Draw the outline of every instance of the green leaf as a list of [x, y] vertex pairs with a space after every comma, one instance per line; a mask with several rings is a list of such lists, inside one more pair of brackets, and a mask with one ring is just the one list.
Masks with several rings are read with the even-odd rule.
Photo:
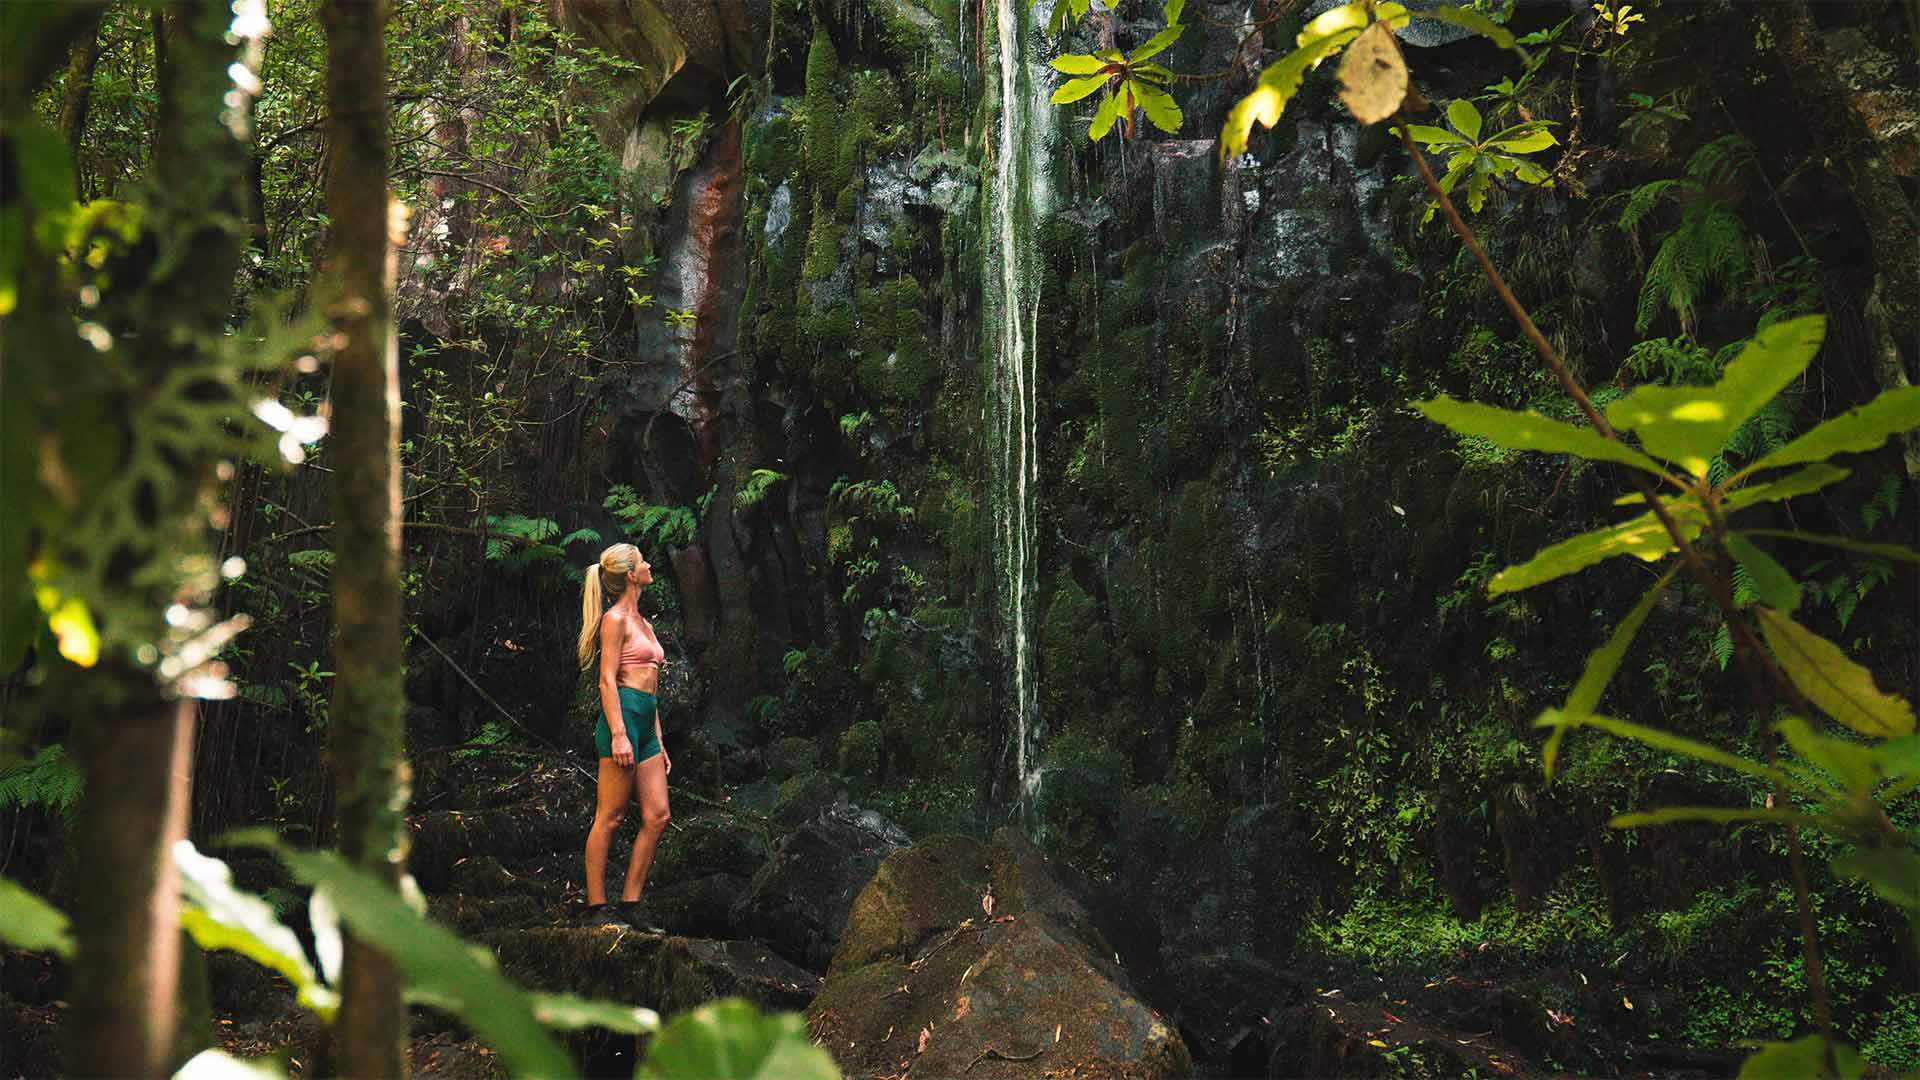
[[1163, 131], [1171, 133], [1178, 132], [1183, 119], [1182, 112], [1170, 94], [1153, 86], [1134, 80], [1129, 80], [1134, 93], [1150, 122]]
[[1803, 372], [1824, 339], [1825, 317], [1816, 315], [1779, 322], [1760, 331], [1729, 364], [1718, 383], [1712, 387], [1642, 385], [1607, 407], [1607, 419], [1617, 428], [1636, 431], [1648, 453], [1679, 463], [1697, 477], [1706, 477], [1709, 460], [1719, 453], [1733, 431]]
[[1833, 860], [1832, 867], [1838, 874], [1866, 882], [1885, 899], [1911, 912], [1920, 912], [1920, 855], [1910, 850], [1883, 848], [1867, 848]]
[[840, 1080], [841, 1074], [831, 1057], [807, 1039], [804, 1023], [797, 1014], [762, 1015], [754, 1005], [738, 998], [721, 1000], [675, 1017], [660, 1032], [636, 1075], [638, 1080], [706, 1080], [720, 1076], [736, 1080]]
[[[1676, 549], [1673, 539], [1656, 516], [1648, 513], [1614, 526], [1588, 532], [1544, 548], [1526, 563], [1504, 569], [1488, 583], [1489, 595], [1499, 595], [1535, 586], [1620, 555], [1632, 555], [1649, 563]], [[1698, 536], [1705, 524], [1705, 514], [1697, 499], [1682, 497], [1665, 502], [1669, 512], [1687, 540]]]
[[1920, 563], [1920, 554], [1900, 545], [1858, 541], [1850, 538], [1795, 530], [1761, 529], [1744, 529], [1743, 534], [1751, 536], [1763, 536], [1801, 541], [1855, 552], [1861, 554], [1911, 563]]
[[1771, 606], [1791, 613], [1801, 600], [1800, 588], [1785, 568], [1764, 551], [1739, 533], [1732, 533], [1727, 536], [1726, 545], [1729, 552], [1747, 571], [1761, 600]]
[[1823, 1040], [1815, 1033], [1790, 1042], [1767, 1042], [1744, 1062], [1738, 1075], [1738, 1080], [1812, 1080], [1817, 1077], [1829, 1080], [1855, 1080], [1863, 1074], [1864, 1062], [1852, 1048], [1842, 1043], [1834, 1043], [1835, 1059], [1840, 1071], [1837, 1078], [1827, 1070]]
[[1913, 708], [1901, 697], [1879, 691], [1869, 671], [1847, 657], [1837, 645], [1797, 624], [1784, 613], [1763, 606], [1755, 611], [1767, 640], [1786, 675], [1807, 698], [1838, 721], [1861, 734], [1883, 738], [1910, 734], [1916, 729]]
[[[1306, 72], [1336, 53], [1356, 36], [1365, 19], [1362, 12], [1361, 23], [1326, 36], [1311, 36], [1305, 31], [1300, 35], [1301, 47], [1263, 71], [1258, 84], [1230, 110], [1224, 123], [1219, 142], [1222, 158], [1229, 158], [1245, 153], [1253, 124], [1270, 127], [1277, 123], [1289, 101], [1299, 89]], [[1349, 4], [1325, 13], [1314, 21], [1316, 25], [1336, 13], [1359, 9], [1361, 5]]]
[[1457, 98], [1448, 105], [1447, 113], [1449, 121], [1469, 142], [1478, 142], [1482, 127], [1482, 116], [1471, 101], [1465, 98]]
[[1744, 822], [1763, 822], [1783, 825], [1818, 826], [1817, 818], [1795, 811], [1766, 808], [1741, 809], [1720, 807], [1682, 806], [1616, 815], [1609, 823], [1614, 828], [1634, 828], [1693, 822], [1702, 822], [1712, 824], [1732, 824]]
[[1180, 24], [1186, 0], [1166, 0], [1163, 10], [1163, 21], [1169, 25]]
[[1802, 757], [1816, 765], [1840, 782], [1840, 790], [1851, 793], [1866, 793], [1882, 779], [1882, 762], [1877, 748], [1819, 734], [1805, 718], [1789, 715], [1775, 726], [1791, 748]]
[[0, 940], [20, 949], [49, 951], [63, 958], [71, 958], [74, 946], [67, 917], [61, 911], [11, 879], [0, 874]]
[[483, 964], [458, 936], [414, 911], [400, 895], [383, 882], [331, 852], [301, 851], [283, 843], [268, 829], [250, 829], [228, 835], [229, 843], [269, 848], [305, 884], [325, 887], [344, 921], [354, 934], [389, 955], [411, 988], [435, 999], [499, 1052], [503, 1063], [516, 1075], [575, 1076], [572, 1060], [541, 1026], [527, 995], [488, 964]]
[[1920, 385], [1886, 390], [1867, 404], [1826, 421], [1744, 469], [1742, 473], [1804, 462], [1819, 461], [1843, 452], [1864, 452], [1880, 447], [1889, 437], [1920, 427]]
[[1817, 796], [1820, 792], [1797, 782], [1779, 770], [1725, 751], [1711, 745], [1658, 729], [1602, 715], [1570, 716], [1558, 709], [1548, 708], [1536, 720], [1533, 726], [1545, 728], [1566, 727], [1594, 727], [1620, 738], [1625, 738], [1676, 754], [1723, 767], [1772, 782], [1776, 781]]
[[1079, 100], [1100, 90], [1108, 84], [1110, 77], [1102, 73], [1068, 81], [1055, 90], [1050, 99], [1053, 104], [1064, 104]]
[[1426, 417], [1460, 434], [1483, 438], [1507, 449], [1566, 453], [1590, 460], [1609, 461], [1638, 468], [1657, 477], [1666, 478], [1665, 470], [1648, 456], [1619, 441], [1606, 439], [1591, 428], [1579, 427], [1546, 417], [1536, 411], [1516, 412], [1471, 402], [1462, 402], [1443, 395], [1439, 398], [1414, 404]]
[[537, 993], [532, 995], [535, 1015], [547, 1027], [560, 1030], [602, 1029], [616, 1033], [637, 1035], [650, 1033], [660, 1028], [660, 1017], [655, 1010], [613, 1002], [588, 999], [570, 994], [551, 994]]
[[[65, 139], [52, 128], [36, 119], [29, 118], [11, 127], [8, 136], [21, 193], [34, 213], [39, 216], [71, 207], [77, 198], [72, 166]], [[48, 246], [44, 237], [41, 245]]]
[[1438, 127], [1427, 125], [1407, 125], [1407, 131], [1412, 138], [1424, 144], [1430, 149], [1451, 146], [1467, 145], [1467, 141], [1458, 134]]
[[263, 899], [235, 889], [230, 870], [224, 861], [201, 854], [189, 840], [182, 839], [175, 844], [172, 858], [179, 873], [183, 904], [180, 915], [181, 925], [203, 950], [232, 950], [285, 977], [295, 989], [302, 1003], [329, 1020], [339, 1002], [334, 991], [323, 985], [307, 959], [300, 941]]
[[1089, 127], [1089, 135], [1092, 140], [1097, 142], [1109, 132], [1120, 114], [1120, 99], [1118, 93], [1109, 93], [1100, 103]]
[[1558, 144], [1557, 139], [1550, 131], [1540, 130], [1510, 138], [1500, 137], [1487, 141], [1486, 147], [1512, 153], [1527, 153], [1539, 151]]
[[1849, 475], [1849, 470], [1823, 463], [1808, 466], [1775, 481], [1734, 490], [1726, 495], [1723, 504], [1724, 511], [1730, 513], [1764, 502], [1775, 502], [1815, 492]]
[[1075, 75], [1089, 75], [1098, 73], [1109, 66], [1109, 62], [1099, 57], [1088, 54], [1062, 54], [1051, 61], [1050, 66], [1063, 73]]
[[1489, 39], [1500, 48], [1518, 51], [1514, 35], [1503, 27], [1478, 12], [1449, 5], [1444, 5], [1411, 12], [1414, 18], [1434, 20], [1450, 23]]
[[1130, 54], [1127, 59], [1130, 64], [1146, 60], [1158, 54], [1168, 48], [1184, 33], [1185, 27], [1176, 24], [1169, 25], [1149, 39]]
[[[1580, 679], [1571, 693], [1562, 714], [1570, 719], [1591, 716], [1605, 689], [1618, 669], [1628, 648], [1657, 601], [1679, 569], [1677, 565], [1667, 570], [1642, 597], [1600, 648], [1591, 654]], [[1553, 778], [1559, 748], [1570, 726], [1565, 723], [1555, 726], [1542, 752], [1544, 775], [1549, 781]]]
[[1351, 31], [1355, 34], [1369, 24], [1369, 16], [1364, 3], [1354, 2], [1330, 9], [1316, 17], [1306, 24], [1296, 37], [1295, 48], [1304, 48], [1315, 43], [1331, 39]]

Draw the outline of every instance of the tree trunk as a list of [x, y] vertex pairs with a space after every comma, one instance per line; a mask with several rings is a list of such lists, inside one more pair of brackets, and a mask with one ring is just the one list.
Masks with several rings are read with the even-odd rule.
[[[191, 701], [168, 701], [150, 671], [104, 656], [96, 678], [111, 708], [77, 723], [74, 740], [87, 791], [78, 833], [80, 880], [86, 884], [73, 914], [78, 947], [68, 1019], [69, 1072], [76, 1075], [165, 1076], [175, 1035], [179, 958], [178, 899], [171, 847], [186, 835], [195, 711]], [[221, 0], [192, 0], [172, 13], [167, 65], [160, 73], [160, 105], [154, 161], [155, 186], [168, 195], [149, 209], [147, 227], [181, 257], [139, 286], [141, 310], [152, 312], [144, 333], [127, 343], [133, 362], [156, 383], [223, 332], [240, 251], [229, 223], [239, 216], [247, 148], [225, 120], [236, 48], [225, 39], [233, 14]], [[107, 590], [139, 591], [156, 610], [172, 601], [172, 590], [133, 580], [133, 567], [108, 571]], [[187, 490], [202, 489], [213, 473], [214, 460], [181, 462], [179, 482]]]
[[[389, 11], [387, 0], [331, 0], [321, 9], [328, 37], [328, 105], [331, 122], [327, 198], [333, 228], [330, 317], [342, 340], [332, 359], [335, 661], [335, 689], [330, 713], [338, 841], [343, 854], [363, 868], [397, 883], [403, 863], [403, 815], [408, 795], [402, 748], [404, 722], [399, 536], [400, 506], [397, 348], [388, 308], [393, 266], [389, 235], [384, 27]], [[344, 959], [342, 1007], [335, 1025], [335, 1070], [344, 1076], [404, 1076], [406, 1017], [398, 975], [390, 959], [349, 934]]]
[[68, 64], [58, 120], [60, 129], [67, 143], [79, 179], [79, 152], [90, 103], [95, 65], [98, 57], [100, 16], [105, 9], [101, 7], [75, 44]]

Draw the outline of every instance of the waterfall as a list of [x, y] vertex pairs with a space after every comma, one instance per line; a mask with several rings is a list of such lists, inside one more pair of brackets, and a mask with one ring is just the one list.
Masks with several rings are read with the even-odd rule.
[[1037, 738], [1037, 675], [1032, 623], [1036, 584], [1034, 511], [1038, 486], [1036, 434], [1036, 351], [1040, 267], [1033, 236], [1036, 224], [1050, 206], [1051, 188], [1047, 167], [1054, 120], [1047, 69], [1039, 50], [1039, 25], [1045, 21], [1050, 3], [1029, 4], [1027, 0], [996, 0], [999, 127], [987, 228], [994, 241], [984, 246], [984, 257], [999, 264], [985, 267], [987, 376], [989, 507], [994, 530], [993, 560], [1003, 646], [1011, 662], [1011, 728], [1019, 805], [1023, 818], [1029, 815], [1041, 779], [1032, 757]]

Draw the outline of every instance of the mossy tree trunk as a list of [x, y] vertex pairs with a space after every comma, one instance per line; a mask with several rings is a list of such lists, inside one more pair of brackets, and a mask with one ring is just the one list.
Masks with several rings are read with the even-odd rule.
[[[403, 868], [402, 818], [408, 795], [402, 748], [404, 717], [399, 536], [400, 498], [397, 348], [390, 317], [392, 262], [389, 228], [384, 26], [391, 10], [386, 0], [331, 0], [322, 9], [328, 39], [327, 92], [331, 120], [327, 196], [333, 231], [329, 315], [340, 338], [332, 367], [334, 552], [335, 686], [330, 715], [339, 848], [357, 865], [396, 883]], [[406, 1017], [398, 974], [390, 959], [349, 934], [344, 959], [343, 1004], [335, 1026], [335, 1072], [353, 1076], [404, 1076]]]
[[[191, 700], [169, 700], [149, 671], [116, 657], [103, 659], [91, 686], [109, 706], [76, 725], [74, 749], [87, 788], [77, 832], [79, 878], [84, 884], [73, 912], [78, 947], [67, 1027], [70, 1072], [75, 1075], [157, 1076], [170, 1072], [176, 1032], [180, 953], [178, 890], [170, 849], [186, 835], [195, 713]], [[166, 62], [159, 72], [160, 106], [154, 157], [155, 198], [148, 211], [148, 229], [181, 255], [138, 286], [137, 308], [147, 313], [142, 335], [129, 341], [134, 364], [155, 384], [223, 332], [240, 251], [232, 222], [240, 217], [247, 147], [223, 119], [227, 104], [236, 49], [226, 38], [232, 12], [221, 0], [195, 0], [173, 7]], [[137, 559], [123, 569], [110, 568], [104, 586], [113, 593], [141, 591], [156, 611], [173, 600], [169, 592], [134, 580]], [[201, 490], [212, 478], [213, 460], [179, 462], [179, 484]]]

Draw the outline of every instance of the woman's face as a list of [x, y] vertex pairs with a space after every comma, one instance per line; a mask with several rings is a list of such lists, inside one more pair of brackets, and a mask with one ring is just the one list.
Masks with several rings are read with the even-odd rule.
[[630, 579], [635, 586], [643, 587], [653, 582], [653, 577], [651, 565], [642, 554], [636, 554], [636, 567], [630, 574]]

